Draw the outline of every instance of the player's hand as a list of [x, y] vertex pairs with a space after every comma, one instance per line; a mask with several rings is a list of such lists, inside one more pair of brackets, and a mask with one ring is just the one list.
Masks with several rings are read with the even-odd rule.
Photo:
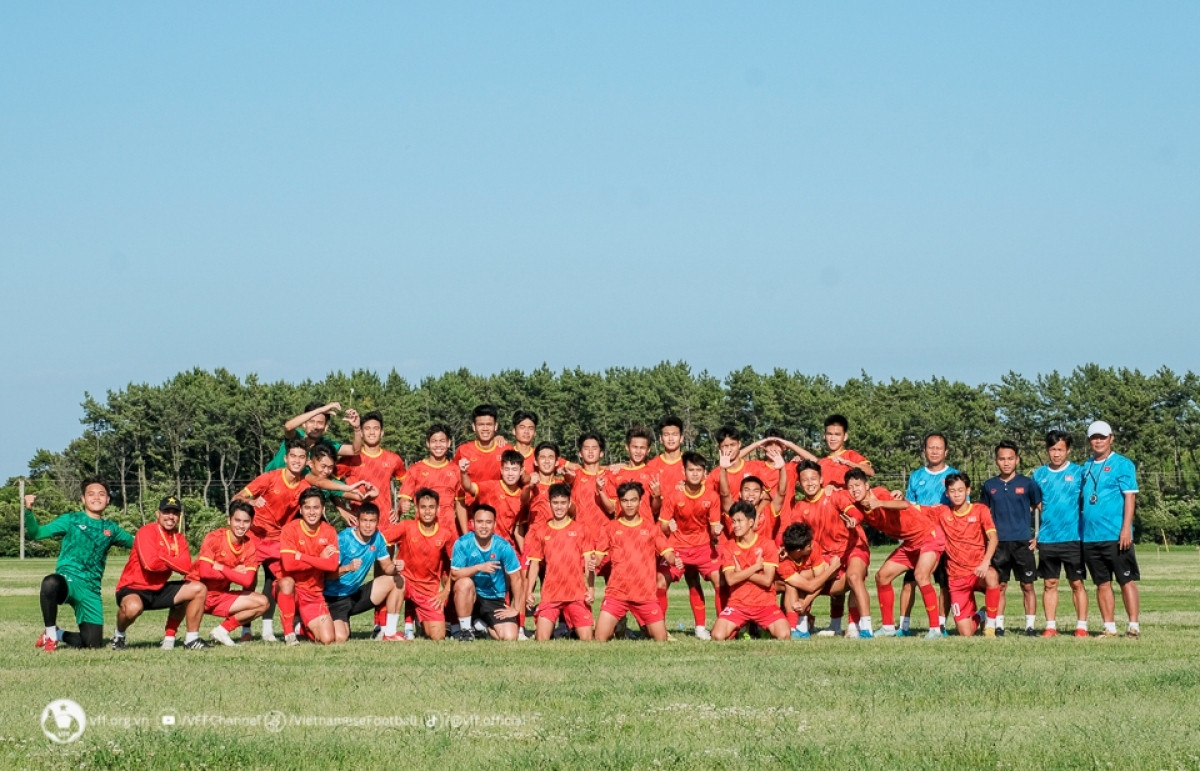
[[595, 593], [593, 588], [587, 588], [585, 591], [585, 603], [590, 606], [594, 603]]
[[[710, 530], [711, 534], [715, 537], [719, 537], [724, 531], [723, 524], [719, 523], [710, 523]], [[674, 523], [674, 520], [671, 521]]]
[[832, 485], [826, 485], [824, 489], [824, 495], [829, 496], [835, 492], [836, 488]]
[[430, 601], [434, 609], [439, 610], [443, 609], [448, 598], [448, 594], [446, 595], [435, 595]]
[[350, 408], [346, 412], [342, 420], [347, 423], [356, 431], [361, 428], [361, 420], [358, 412], [354, 409]]
[[538, 602], [537, 598], [531, 593], [526, 600], [526, 609], [527, 613], [532, 611], [536, 606]]
[[829, 568], [832, 573], [840, 569], [842, 563], [840, 557], [836, 556], [832, 556], [829, 561]]
[[350, 527], [357, 527], [358, 521], [357, 517], [347, 510], [337, 509], [343, 518]]
[[727, 451], [721, 451], [719, 455], [719, 464], [720, 468], [727, 469], [731, 468], [734, 462], [734, 453]]
[[376, 497], [379, 495], [379, 491], [377, 487], [373, 484], [368, 483], [367, 490], [364, 494], [364, 500], [368, 500]]
[[779, 445], [772, 443], [765, 446], [765, 452], [768, 458], [776, 469], [782, 469], [786, 465], [781, 451]]
[[37, 494], [26, 494], [24, 498], [24, 507], [27, 509], [32, 509], [37, 497]]
[[846, 527], [851, 530], [856, 529], [858, 523], [854, 518], [842, 511], [839, 515]]
[[869, 493], [862, 501], [862, 505], [866, 508], [867, 512], [872, 512], [878, 507], [879, 501], [874, 495], [873, 493]]
[[471, 464], [470, 460], [465, 457], [460, 459], [459, 464], [460, 472], [467, 472]]
[[596, 488], [598, 492], [603, 492], [606, 488], [606, 472], [603, 470], [596, 475], [595, 480]]
[[488, 561], [480, 565], [477, 572], [489, 574], [493, 574], [501, 567], [501, 563], [498, 561]]
[[1132, 536], [1131, 527], [1126, 525], [1121, 528], [1118, 544], [1119, 550], [1123, 551], [1129, 549], [1132, 545]]
[[520, 615], [518, 610], [506, 604], [494, 614], [496, 618], [501, 619], [514, 618]]
[[263, 498], [259, 497], [254, 499], [250, 501], [251, 505], [255, 508], [260, 508], [264, 506], [266, 502]]
[[676, 554], [673, 561], [674, 567], [678, 570], [684, 570], [684, 565], [680, 556]]
[[326, 559], [334, 555], [338, 552], [337, 546], [330, 544], [322, 551], [321, 558]]
[[346, 572], [353, 572], [357, 570], [361, 567], [361, 558], [356, 558], [346, 565], [350, 569]]
[[212, 566], [215, 571], [220, 572], [226, 568], [220, 563], [214, 562]]
[[649, 480], [649, 488], [651, 496], [656, 497], [661, 497], [661, 483], [660, 476], [657, 475]]
[[1037, 540], [1038, 539], [1034, 538], [1030, 540], [1029, 549], [1031, 551], [1035, 551], [1037, 547]]
[[320, 409], [325, 412], [330, 413], [337, 412], [341, 410], [341, 406], [339, 402], [330, 402]]

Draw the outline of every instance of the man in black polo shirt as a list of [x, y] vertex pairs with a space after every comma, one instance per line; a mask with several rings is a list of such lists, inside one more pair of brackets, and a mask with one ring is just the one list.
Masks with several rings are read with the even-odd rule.
[[1011, 574], [1015, 573], [1021, 585], [1024, 603], [1026, 636], [1035, 636], [1036, 600], [1034, 585], [1036, 578], [1036, 563], [1034, 553], [1036, 546], [1036, 535], [1033, 528], [1033, 510], [1042, 503], [1042, 493], [1035, 481], [1016, 472], [1020, 461], [1016, 443], [1005, 439], [995, 448], [995, 461], [1000, 473], [984, 483], [980, 501], [990, 508], [1000, 542], [991, 562], [999, 574], [1001, 592], [997, 617], [997, 635], [1003, 635], [1007, 585]]

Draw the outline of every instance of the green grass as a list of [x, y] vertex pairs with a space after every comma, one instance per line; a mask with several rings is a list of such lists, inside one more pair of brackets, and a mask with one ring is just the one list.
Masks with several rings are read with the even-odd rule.
[[[130, 630], [131, 650], [42, 654], [31, 645], [41, 629], [35, 589], [51, 561], [0, 562], [0, 768], [112, 768], [481, 767], [747, 768], [757, 766], [951, 767], [1200, 768], [1200, 581], [1200, 552], [1182, 548], [1165, 555], [1142, 550], [1143, 640], [1028, 639], [1016, 634], [997, 640], [952, 638], [932, 643], [917, 639], [702, 642], [675, 631], [675, 643], [442, 643], [378, 644], [360, 638], [338, 648], [254, 644], [238, 649], [160, 652], [162, 613], [146, 616]], [[55, 697], [80, 702], [92, 721], [81, 740], [64, 746], [50, 743], [38, 727], [42, 708]], [[256, 725], [199, 725], [196, 716], [211, 715], [242, 722], [275, 710], [284, 714], [280, 731]], [[676, 587], [668, 626], [691, 628], [686, 596]], [[1060, 621], [1069, 632], [1073, 613], [1065, 589], [1060, 597]], [[1019, 591], [1011, 587], [1008, 616], [1019, 621]], [[182, 724], [168, 730], [160, 726], [163, 712], [174, 712]], [[342, 725], [305, 724], [305, 718], [337, 718]], [[371, 726], [373, 715], [391, 718], [395, 725]], [[110, 613], [113, 567], [104, 596]], [[365, 617], [355, 625], [364, 634], [371, 621]]]

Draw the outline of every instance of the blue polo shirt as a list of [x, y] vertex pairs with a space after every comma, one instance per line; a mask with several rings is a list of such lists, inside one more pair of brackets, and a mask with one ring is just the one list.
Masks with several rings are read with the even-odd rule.
[[362, 561], [357, 570], [343, 574], [335, 579], [326, 578], [323, 593], [331, 597], [344, 597], [352, 595], [360, 589], [368, 574], [372, 572], [375, 562], [389, 557], [386, 541], [378, 530], [366, 543], [361, 540], [354, 528], [348, 527], [339, 532], [338, 541], [341, 566], [349, 565], [356, 558]]
[[[1083, 542], [1090, 543], [1119, 540], [1124, 517], [1124, 493], [1137, 493], [1136, 466], [1127, 458], [1114, 452], [1101, 461], [1090, 459], [1083, 464], [1082, 498]], [[1096, 495], [1097, 503], [1091, 504], [1091, 495]]]
[[501, 562], [501, 568], [491, 573], [477, 572], [472, 576], [478, 597], [485, 599], [505, 599], [507, 584], [507, 574], [519, 572], [520, 562], [512, 546], [500, 536], [493, 535], [487, 551], [481, 549], [473, 532], [469, 532], [460, 537], [455, 543], [452, 554], [451, 567], [461, 569], [492, 561]]
[[941, 472], [930, 472], [927, 467], [922, 466], [910, 474], [904, 499], [922, 506], [930, 506], [950, 503], [945, 496], [945, 479], [949, 474], [957, 473], [957, 469], [946, 465]]
[[1033, 479], [1041, 489], [1043, 502], [1038, 539], [1039, 544], [1055, 544], [1081, 541], [1080, 493], [1083, 478], [1081, 465], [1069, 462], [1056, 471], [1044, 464], [1033, 472]]
[[1032, 539], [1032, 509], [1042, 502], [1042, 493], [1036, 482], [1020, 473], [1007, 482], [1002, 481], [999, 477], [993, 477], [984, 483], [980, 501], [990, 508], [997, 530], [999, 541], [1027, 541]]

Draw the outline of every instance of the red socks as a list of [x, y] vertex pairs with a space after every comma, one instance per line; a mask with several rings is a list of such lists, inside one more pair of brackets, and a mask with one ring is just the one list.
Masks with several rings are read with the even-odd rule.
[[278, 608], [280, 612], [282, 628], [284, 634], [289, 635], [294, 633], [296, 609], [296, 599], [295, 594], [287, 594], [279, 592], [276, 598]]
[[174, 637], [183, 619], [181, 618], [175, 618], [168, 616], [165, 627], [165, 637]]
[[985, 589], [985, 608], [986, 618], [995, 619], [998, 614], [998, 608], [1001, 592], [1000, 587], [991, 588]]
[[883, 626], [894, 626], [895, 618], [895, 594], [892, 584], [877, 584], [877, 595], [880, 608], [881, 622]]
[[656, 598], [665, 617], [668, 606], [668, 589], [664, 588], [656, 589]]
[[937, 595], [935, 587], [931, 584], [927, 584], [919, 587], [925, 606], [929, 620], [929, 629], [940, 629]]
[[702, 588], [698, 586], [689, 586], [689, 600], [695, 621], [696, 626], [706, 626], [706, 604]]
[[228, 632], [233, 633], [242, 624], [234, 616], [230, 616], [223, 621], [220, 626]]

